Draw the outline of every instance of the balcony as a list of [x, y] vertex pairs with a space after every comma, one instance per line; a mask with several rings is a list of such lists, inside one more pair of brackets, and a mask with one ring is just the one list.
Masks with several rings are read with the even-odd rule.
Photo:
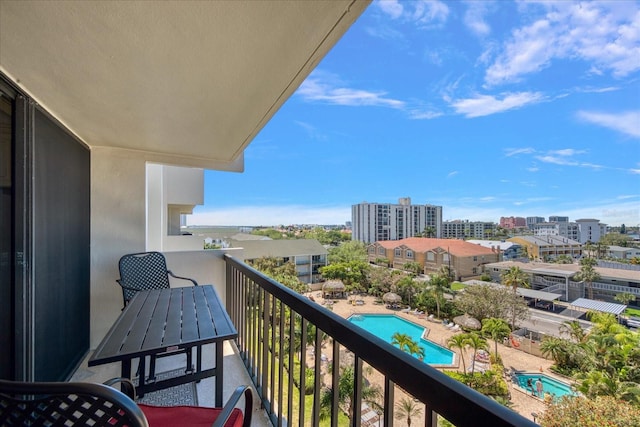
[[[353, 389], [349, 397], [352, 409], [351, 422], [354, 426], [366, 425], [362, 410], [366, 404], [363, 395], [364, 384], [374, 377], [382, 384], [383, 394], [378, 404], [380, 425], [394, 425], [394, 401], [397, 394], [406, 393], [424, 405], [425, 426], [436, 426], [436, 415], [441, 415], [457, 426], [523, 426], [535, 424], [516, 413], [370, 334], [330, 311], [310, 301], [227, 254], [223, 257], [226, 265], [226, 301], [227, 309], [238, 330], [237, 349], [269, 420], [274, 426], [287, 425], [319, 425], [322, 416], [330, 417], [332, 426], [339, 425], [338, 393], [332, 395], [332, 405], [323, 405], [320, 398], [323, 388], [339, 382], [340, 369], [325, 368], [321, 357], [314, 357], [310, 372], [305, 372], [305, 365], [295, 363], [299, 360], [306, 360], [309, 353], [318, 355], [330, 350], [332, 366], [348, 366], [354, 373]], [[307, 335], [307, 345], [291, 345]], [[306, 388], [311, 398], [303, 398], [298, 391]], [[373, 374], [367, 374], [369, 365], [373, 370]]]
[[[308, 356], [327, 353], [333, 366], [347, 366], [353, 369], [355, 386], [350, 392], [352, 412], [351, 426], [394, 425], [394, 402], [406, 394], [420, 404], [425, 426], [436, 426], [436, 415], [442, 416], [457, 426], [532, 426], [536, 424], [354, 325], [345, 319], [274, 281], [241, 261], [241, 252], [216, 250], [185, 253], [175, 252], [166, 254], [169, 262], [183, 270], [194, 271], [200, 281], [213, 280], [240, 335], [234, 345], [225, 344], [225, 382], [224, 399], [228, 397], [236, 385], [251, 383], [254, 387], [256, 403], [253, 426], [319, 425], [321, 416], [329, 416], [331, 426], [346, 425], [347, 419], [338, 408], [336, 395], [332, 406], [320, 401], [323, 389], [339, 382], [340, 369], [331, 370], [324, 358]], [[119, 375], [119, 364], [110, 364], [97, 370], [83, 365], [75, 372], [74, 379], [100, 382]], [[213, 406], [213, 382], [210, 377], [197, 385], [199, 405]], [[363, 397], [364, 386], [369, 381], [379, 383], [383, 391], [376, 408]], [[177, 356], [158, 360], [158, 373], [184, 363]], [[304, 336], [308, 336], [306, 347], [293, 345]], [[307, 388], [307, 398], [301, 398], [298, 390]], [[306, 367], [300, 364], [298, 360], [313, 360]], [[204, 347], [205, 358], [212, 349]]]

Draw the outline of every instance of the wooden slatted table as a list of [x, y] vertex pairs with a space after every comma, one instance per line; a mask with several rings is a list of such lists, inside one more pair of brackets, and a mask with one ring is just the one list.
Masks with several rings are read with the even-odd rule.
[[[139, 359], [139, 374], [137, 390], [140, 397], [146, 393], [215, 376], [215, 405], [222, 408], [223, 370], [223, 342], [237, 337], [237, 332], [212, 285], [144, 291], [139, 291], [127, 305], [88, 361], [89, 367], [114, 362], [121, 362], [121, 376], [127, 378], [132, 378], [132, 359]], [[144, 375], [146, 356], [160, 355], [194, 347], [197, 347], [197, 361], [195, 369], [181, 376], [159, 381], [147, 382]], [[215, 367], [203, 370], [201, 346], [209, 343], [215, 343]]]

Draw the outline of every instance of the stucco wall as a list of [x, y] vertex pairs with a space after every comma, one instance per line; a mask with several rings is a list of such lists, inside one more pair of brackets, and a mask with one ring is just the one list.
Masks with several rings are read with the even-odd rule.
[[145, 160], [143, 156], [130, 151], [97, 147], [91, 150], [91, 325], [90, 342], [91, 348], [95, 348], [119, 314], [122, 307], [122, 294], [120, 288], [115, 281], [119, 276], [117, 264], [119, 259], [123, 254], [145, 251], [146, 222], [145, 191]]

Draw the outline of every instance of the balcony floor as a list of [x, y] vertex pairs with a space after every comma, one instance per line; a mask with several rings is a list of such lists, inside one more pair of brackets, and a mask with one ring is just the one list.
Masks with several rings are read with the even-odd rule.
[[[234, 345], [224, 342], [224, 380], [223, 401], [226, 401], [238, 385], [247, 384], [252, 385], [251, 381]], [[120, 363], [113, 363], [91, 367], [87, 367], [87, 362], [92, 353], [90, 351], [72, 377], [70, 381], [79, 381], [101, 383], [115, 377], [120, 377]], [[197, 385], [198, 406], [214, 407], [214, 382], [215, 378], [211, 377], [203, 380]], [[157, 358], [156, 372], [164, 372], [185, 367], [185, 355]], [[251, 426], [264, 427], [271, 426], [265, 413], [260, 407], [260, 403], [254, 389], [254, 408]], [[213, 358], [214, 349], [213, 345], [203, 346], [203, 367], [208, 367], [206, 361]], [[133, 369], [136, 369], [135, 363]]]

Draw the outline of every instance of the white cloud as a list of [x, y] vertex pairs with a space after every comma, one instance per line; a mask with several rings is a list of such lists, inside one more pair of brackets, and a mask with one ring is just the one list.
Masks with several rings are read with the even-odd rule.
[[447, 174], [447, 178], [450, 178], [458, 174], [460, 172], [458, 171], [452, 171]]
[[378, 7], [386, 14], [393, 19], [396, 19], [402, 16], [404, 10], [403, 5], [398, 2], [398, 0], [382, 0], [377, 2]]
[[489, 3], [482, 1], [474, 1], [468, 3], [468, 8], [464, 16], [464, 23], [473, 33], [479, 36], [486, 36], [491, 33], [491, 28], [485, 20], [485, 16], [488, 11], [488, 7]]
[[508, 157], [521, 154], [530, 154], [535, 153], [535, 149], [528, 147], [526, 148], [506, 148], [505, 151], [505, 155]]
[[463, 99], [454, 101], [451, 104], [455, 109], [457, 113], [462, 114], [469, 118], [478, 117], [494, 114], [522, 107], [526, 105], [538, 103], [544, 100], [543, 94], [537, 92], [522, 92], [518, 93], [512, 93], [504, 94], [502, 99], [488, 95], [479, 95], [474, 98]]
[[412, 119], [421, 120], [426, 119], [428, 120], [433, 119], [439, 117], [443, 115], [443, 113], [434, 111], [427, 111], [413, 110], [409, 112], [409, 118]]
[[608, 70], [614, 77], [624, 77], [640, 69], [640, 12], [636, 2], [542, 2], [541, 5], [547, 9], [546, 15], [537, 21], [513, 31], [512, 36], [504, 45], [495, 62], [486, 71], [485, 80], [488, 84], [493, 85], [517, 81], [524, 75], [537, 72], [551, 65], [553, 59], [580, 60], [591, 64], [588, 73], [601, 74]]
[[635, 111], [630, 111], [618, 114], [583, 111], [577, 112], [577, 117], [582, 120], [607, 128], [611, 129], [629, 136], [636, 138], [640, 138], [640, 110]]
[[393, 19], [402, 19], [416, 23], [418, 26], [427, 27], [438, 26], [445, 22], [449, 14], [449, 8], [444, 2], [436, 0], [417, 0], [409, 2], [400, 2], [396, 0], [381, 0], [376, 3], [381, 11]]
[[404, 108], [405, 103], [402, 101], [386, 97], [386, 92], [380, 91], [376, 92], [337, 86], [333, 82], [325, 81], [320, 78], [312, 76], [306, 79], [295, 93], [309, 101], [314, 101], [346, 106], [379, 106], [400, 109]]

